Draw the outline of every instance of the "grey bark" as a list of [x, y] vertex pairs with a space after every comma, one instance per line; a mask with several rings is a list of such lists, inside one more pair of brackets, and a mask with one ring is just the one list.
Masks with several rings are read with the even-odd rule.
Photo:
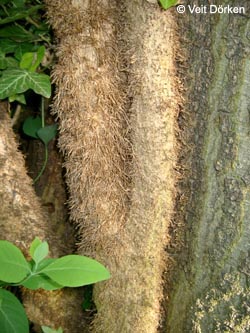
[[[187, 97], [185, 110], [189, 112], [189, 122], [185, 131], [189, 138], [188, 144], [193, 147], [186, 158], [186, 168], [191, 170], [185, 185], [189, 193], [189, 199], [186, 204], [185, 219], [187, 229], [185, 242], [187, 247], [183, 253], [168, 311], [167, 333], [198, 332], [250, 332], [249, 288], [250, 276], [250, 135], [249, 129], [250, 121], [250, 103], [249, 99], [250, 83], [250, 23], [249, 19], [250, 5], [248, 1], [224, 1], [223, 5], [244, 6], [247, 15], [230, 14], [218, 15], [196, 15], [186, 14], [180, 18], [179, 23], [182, 30], [184, 47], [190, 51], [187, 61]], [[208, 1], [192, 1], [199, 5], [209, 5]]]

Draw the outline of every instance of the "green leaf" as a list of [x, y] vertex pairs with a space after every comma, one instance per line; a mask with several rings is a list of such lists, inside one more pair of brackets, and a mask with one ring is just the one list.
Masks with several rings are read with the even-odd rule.
[[160, 3], [163, 9], [166, 9], [164, 10], [171, 8], [169, 7], [175, 6], [178, 2], [178, 0], [159, 0]]
[[51, 94], [51, 90], [50, 77], [47, 75], [38, 73], [34, 73], [23, 69], [12, 68], [14, 69], [7, 69], [2, 72], [2, 76], [0, 79], [0, 99], [4, 99], [12, 95], [18, 94], [26, 91], [31, 88], [34, 92], [47, 98], [49, 98]]
[[16, 43], [16, 47], [14, 51], [15, 52], [14, 54], [15, 58], [19, 60], [20, 62], [22, 57], [25, 53], [34, 51], [38, 48], [34, 44], [26, 42], [24, 44], [24, 42], [22, 43]]
[[56, 258], [47, 258], [43, 260], [43, 261], [38, 264], [38, 266], [37, 271], [40, 272], [46, 267], [57, 260]]
[[49, 252], [49, 247], [47, 242], [43, 242], [35, 249], [32, 259], [33, 257], [33, 259], [37, 264], [39, 263], [44, 259], [45, 259]]
[[12, 0], [12, 3], [18, 8], [23, 8], [25, 4], [26, 0]]
[[0, 29], [0, 37], [9, 38], [13, 40], [22, 42], [23, 41], [32, 41], [36, 39], [36, 37], [32, 34], [20, 26], [14, 25], [14, 24], [12, 25], [8, 25], [5, 27]]
[[106, 268], [98, 262], [94, 260], [87, 257], [76, 255], [69, 255], [58, 259], [54, 262], [43, 269], [41, 272], [47, 275], [53, 280], [59, 284], [64, 286], [71, 287], [77, 287], [94, 283], [104, 280], [108, 279], [110, 276], [110, 274]]
[[6, 63], [8, 68], [18, 68], [19, 63], [18, 62], [14, 57], [6, 57], [5, 60], [6, 58]]
[[15, 9], [11, 11], [11, 15], [5, 18], [0, 20], [0, 25], [1, 25], [17, 21], [18, 20], [29, 17], [32, 14], [36, 12], [44, 6], [41, 5], [33, 6], [29, 9], [24, 9], [20, 6], [22, 6], [22, 2], [18, 1], [15, 1], [18, 8], [13, 8]]
[[26, 104], [26, 102], [25, 95], [23, 94], [15, 94], [17, 95], [13, 95], [8, 98], [9, 102], [11, 103], [15, 101], [16, 101], [22, 104]]
[[14, 67], [12, 68], [18, 67], [18, 63], [16, 59], [12, 57], [6, 57], [5, 54], [1, 53], [0, 54], [0, 70], [4, 70], [3, 69]]
[[[35, 237], [35, 238], [32, 242], [29, 249], [29, 253], [31, 256], [33, 258], [35, 250], [42, 244], [42, 241], [37, 237]], [[38, 118], [34, 118], [30, 117], [26, 119], [27, 122], [27, 119], [31, 118], [31, 122], [33, 119], [37, 119]], [[28, 134], [25, 132], [27, 135], [31, 136], [33, 135]], [[41, 122], [41, 117], [40, 120]]]
[[6, 58], [4, 53], [0, 52], [0, 70], [6, 69], [7, 67], [7, 63]]
[[48, 144], [57, 134], [57, 124], [52, 124], [54, 125], [49, 125], [39, 129], [37, 132], [38, 137], [40, 138], [45, 145], [49, 145]]
[[36, 51], [38, 52], [30, 52], [23, 54], [22, 58], [20, 62], [20, 68], [30, 70], [28, 71], [35, 72], [37, 68], [40, 64], [44, 56], [45, 52], [45, 48], [46, 47], [42, 46]]
[[[34, 118], [31, 116], [25, 119], [23, 126], [23, 130], [25, 134], [36, 139], [38, 139], [39, 138], [37, 134], [38, 131], [41, 127], [42, 129], [42, 119], [39, 117]], [[38, 240], [35, 239], [32, 243], [38, 244]], [[32, 249], [33, 249], [35, 245], [31, 245]]]
[[63, 333], [63, 332], [62, 328], [60, 328], [56, 330], [57, 329], [53, 329], [49, 327], [45, 326], [41, 326], [41, 327], [43, 331], [43, 333]]
[[6, 290], [0, 288], [0, 321], [1, 333], [29, 333], [29, 325], [27, 317], [24, 309], [22, 305], [19, 301], [13, 294]]
[[51, 291], [53, 290], [57, 290], [63, 288], [63, 286], [55, 282], [48, 277], [44, 275], [38, 274], [40, 275], [34, 275], [28, 278], [29, 279], [22, 283], [21, 284], [21, 285], [29, 289], [33, 290], [42, 289]]
[[4, 54], [13, 53], [17, 47], [20, 43], [14, 41], [10, 39], [4, 38], [6, 39], [0, 39], [0, 46], [1, 52], [2, 52], [6, 53]]
[[30, 272], [30, 268], [28, 263], [24, 257], [22, 253], [16, 246], [11, 243], [7, 241], [1, 240], [0, 243], [0, 280], [6, 282], [13, 283], [17, 283], [24, 279]]
[[10, 0], [0, 0], [0, 5], [2, 5], [8, 3], [9, 3]]

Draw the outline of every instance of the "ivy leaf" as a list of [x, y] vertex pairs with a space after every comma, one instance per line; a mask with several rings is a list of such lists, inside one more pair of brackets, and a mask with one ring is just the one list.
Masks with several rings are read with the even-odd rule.
[[14, 50], [14, 55], [17, 60], [21, 61], [22, 55], [28, 52], [30, 52], [34, 51], [38, 48], [34, 44], [26, 42], [22, 42], [24, 43], [16, 43], [16, 48]]
[[12, 3], [18, 8], [23, 8], [26, 0], [12, 0]]
[[81, 286], [95, 283], [104, 280], [109, 279], [110, 275], [109, 271], [102, 265], [98, 262], [90, 258], [84, 256], [74, 255], [67, 255], [56, 260], [41, 271], [43, 273], [59, 284], [68, 287], [77, 287]]
[[36, 73], [31, 72], [24, 69], [13, 68], [11, 69], [7, 69], [2, 72], [2, 76], [0, 79], [0, 99], [4, 99], [10, 96], [17, 94], [22, 93], [28, 90], [28, 89], [32, 89], [34, 92], [47, 98], [49, 98], [51, 94], [51, 88], [50, 77], [44, 74]]
[[4, 39], [0, 39], [0, 46], [1, 52], [8, 54], [9, 53], [13, 53], [16, 48], [19, 44], [19, 43], [12, 40], [11, 39], [3, 38]]
[[160, 3], [163, 9], [166, 9], [164, 10], [171, 8], [169, 7], [175, 6], [178, 2], [178, 0], [159, 0]]
[[16, 101], [22, 104], [26, 105], [26, 101], [25, 96], [24, 94], [14, 94], [16, 95], [9, 96], [8, 101], [11, 103], [15, 101]]
[[30, 272], [30, 268], [28, 263], [24, 257], [21, 251], [16, 246], [11, 243], [7, 241], [1, 240], [0, 243], [0, 280], [5, 282], [12, 283], [17, 283], [24, 279]]
[[20, 68], [30, 70], [28, 71], [35, 72], [37, 68], [40, 64], [44, 56], [45, 52], [45, 48], [46, 47], [42, 46], [36, 51], [38, 52], [30, 52], [24, 53], [21, 59], [20, 64]]
[[36, 37], [31, 33], [26, 30], [20, 26], [14, 25], [8, 25], [5, 27], [0, 29], [0, 37], [9, 38], [13, 40], [22, 42], [23, 41], [32, 41], [36, 39]]
[[52, 124], [54, 125], [49, 125], [39, 129], [37, 132], [37, 135], [45, 145], [49, 145], [48, 144], [57, 134], [57, 124]]
[[36, 12], [40, 9], [44, 7], [41, 5], [32, 6], [31, 8], [27, 9], [23, 9], [24, 5], [23, 1], [15, 1], [15, 4], [17, 8], [13, 8], [12, 10], [9, 10], [9, 16], [5, 18], [0, 20], [0, 25], [1, 25], [17, 21], [18, 20], [23, 19], [28, 17], [32, 14]]
[[5, 54], [0, 52], [0, 70], [5, 70], [3, 69], [14, 67], [12, 68], [18, 67], [18, 62], [15, 58], [11, 57], [6, 57]]
[[22, 305], [16, 297], [10, 292], [4, 289], [0, 289], [0, 321], [1, 333], [29, 333], [29, 325], [27, 317], [24, 309]]
[[[27, 118], [26, 119], [23, 124], [23, 130], [25, 134], [36, 139], [38, 139], [39, 138], [37, 134], [38, 131], [41, 127], [42, 129], [42, 119], [39, 117], [34, 118], [31, 116]], [[30, 251], [34, 251], [32, 250], [34, 246], [35, 245], [32, 245], [31, 246]], [[37, 245], [37, 243], [36, 238], [32, 243], [33, 244], [35, 241]]]

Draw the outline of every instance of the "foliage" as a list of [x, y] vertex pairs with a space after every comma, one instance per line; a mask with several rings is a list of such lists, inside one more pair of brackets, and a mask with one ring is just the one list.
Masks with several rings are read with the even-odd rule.
[[[98, 262], [92, 259], [78, 255], [69, 255], [59, 258], [47, 258], [49, 251], [49, 247], [47, 242], [43, 242], [39, 239], [35, 238], [30, 247], [29, 252], [31, 260], [27, 261], [20, 250], [10, 242], [2, 240], [0, 242], [0, 321], [1, 333], [28, 333], [28, 320], [21, 304], [17, 298], [10, 292], [2, 288], [9, 286], [22, 286], [34, 290], [41, 288], [47, 290], [56, 290], [65, 287], [77, 287], [94, 283], [110, 278], [108, 270]], [[56, 331], [44, 326], [43, 329], [44, 333], [62, 332], [61, 328]]]
[[34, 183], [39, 179], [45, 169], [48, 159], [48, 144], [55, 136], [57, 132], [57, 125], [53, 125], [45, 126], [44, 119], [44, 113], [43, 98], [49, 98], [51, 95], [51, 88], [50, 77], [46, 72], [50, 62], [44, 61], [49, 52], [50, 44], [50, 33], [48, 25], [44, 21], [42, 15], [43, 6], [40, 1], [16, 0], [10, 1], [0, 0], [0, 65], [0, 99], [8, 99], [10, 103], [17, 102], [21, 104], [26, 104], [27, 93], [30, 89], [36, 94], [42, 96], [41, 109], [41, 118], [38, 119], [30, 117], [25, 120], [23, 129], [25, 134], [42, 141], [45, 147], [45, 156], [44, 163], [37, 177], [35, 178]]
[[46, 326], [42, 326], [42, 329], [43, 333], [63, 333], [63, 332], [62, 328], [56, 329], [58, 330], [50, 328]]
[[160, 4], [161, 4], [162, 8], [166, 10], [172, 7], [173, 6], [175, 6], [178, 2], [178, 0], [159, 0]]
[[37, 94], [49, 98], [51, 94], [51, 90], [50, 77], [42, 72], [47, 68], [42, 63], [47, 50], [44, 45], [49, 46], [50, 38], [49, 29], [46, 23], [42, 22], [41, 13], [42, 5], [37, 1], [14, 0], [12, 1], [0, 0], [0, 38], [0, 99], [8, 98], [12, 102], [15, 100], [25, 104], [25, 97], [24, 93], [31, 89]]

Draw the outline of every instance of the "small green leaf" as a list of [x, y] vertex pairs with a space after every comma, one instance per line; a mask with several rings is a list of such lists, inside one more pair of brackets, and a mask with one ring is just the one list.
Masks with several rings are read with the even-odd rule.
[[37, 132], [38, 137], [40, 138], [45, 145], [49, 145], [48, 144], [57, 134], [57, 124], [52, 124], [54, 125], [49, 125], [39, 129]]
[[49, 247], [47, 242], [43, 242], [35, 249], [32, 259], [33, 257], [33, 259], [37, 264], [41, 262], [44, 258], [45, 259], [48, 254], [49, 250]]
[[6, 69], [7, 68], [11, 68], [11, 67], [13, 68], [18, 67], [18, 62], [15, 58], [11, 57], [6, 57], [5, 54], [1, 53], [0, 54], [0, 70]]
[[7, 241], [1, 240], [0, 243], [0, 280], [6, 282], [13, 283], [17, 283], [24, 279], [30, 272], [30, 268], [28, 263], [24, 257], [22, 253], [16, 246], [11, 243]]
[[42, 5], [33, 6], [29, 9], [23, 9], [22, 1], [15, 1], [16, 4], [15, 5], [19, 8], [14, 8], [11, 10], [9, 10], [9, 16], [5, 18], [0, 20], [0, 25], [3, 25], [8, 23], [15, 22], [15, 21], [29, 17], [29, 16], [37, 11], [43, 7]]
[[[32, 242], [29, 249], [29, 253], [31, 256], [33, 258], [35, 250], [42, 244], [42, 241], [37, 237], [35, 237], [35, 238]], [[35, 118], [30, 117], [26, 119], [26, 120], [30, 118], [33, 119]], [[35, 119], [37, 119], [36, 117]], [[28, 133], [27, 135], [29, 135]]]
[[53, 290], [57, 290], [63, 288], [63, 286], [55, 282], [46, 276], [42, 275], [34, 275], [30, 277], [25, 282], [21, 283], [21, 285], [29, 289], [33, 290], [42, 289], [51, 291]]
[[26, 103], [25, 95], [23, 94], [15, 94], [17, 95], [10, 96], [8, 99], [11, 104], [13, 102], [16, 101], [20, 103], [25, 105]]
[[12, 3], [18, 8], [23, 8], [26, 0], [12, 0]]
[[4, 39], [0, 39], [0, 46], [1, 52], [4, 52], [5, 54], [12, 53], [14, 52], [16, 48], [16, 47], [20, 44], [10, 39], [4, 38], [6, 39], [2, 38]]
[[76, 255], [68, 255], [58, 259], [54, 262], [43, 269], [41, 272], [47, 275], [53, 280], [59, 284], [64, 286], [71, 287], [76, 287], [95, 283], [99, 281], [105, 280], [109, 278], [110, 274], [106, 268], [98, 262], [94, 260], [87, 257]]
[[33, 41], [36, 37], [31, 33], [26, 30], [20, 26], [14, 25], [14, 24], [12, 25], [8, 25], [5, 27], [0, 29], [0, 37], [9, 38], [13, 40], [22, 42], [23, 41]]
[[7, 67], [7, 63], [6, 59], [5, 54], [1, 52], [0, 55], [0, 70], [6, 69]]
[[18, 68], [19, 63], [18, 62], [15, 58], [11, 57], [6, 57], [6, 63], [8, 68]]
[[[25, 134], [36, 139], [38, 139], [39, 138], [37, 134], [38, 131], [41, 127], [42, 129], [42, 119], [39, 117], [34, 118], [31, 116], [25, 119], [23, 126], [23, 130]], [[39, 242], [35, 240], [33, 241], [36, 244]], [[35, 246], [34, 244], [33, 246]]]
[[41, 326], [41, 327], [43, 331], [43, 333], [63, 333], [63, 332], [62, 328], [60, 328], [56, 330], [57, 329], [53, 329], [49, 327], [45, 326]]
[[16, 297], [10, 292], [4, 289], [0, 289], [0, 321], [1, 333], [29, 333], [29, 325], [27, 317], [24, 309], [22, 305]]
[[20, 61], [24, 53], [35, 51], [37, 47], [34, 44], [26, 42], [22, 42], [24, 43], [16, 43], [16, 47], [14, 51], [14, 57]]
[[43, 260], [43, 261], [38, 264], [38, 266], [37, 271], [39, 272], [41, 271], [46, 267], [57, 260], [57, 258], [47, 258]]
[[164, 10], [171, 8], [171, 7], [176, 5], [178, 2], [178, 0], [159, 0], [160, 3], [163, 9], [166, 9]]
[[37, 68], [40, 64], [44, 56], [45, 52], [45, 48], [46, 47], [42, 46], [36, 51], [38, 52], [32, 52], [24, 53], [20, 62], [20, 68], [30, 70], [28, 71], [35, 72]]
[[2, 72], [2, 76], [0, 79], [0, 99], [4, 99], [12, 95], [22, 93], [28, 90], [28, 89], [32, 89], [34, 92], [47, 98], [49, 98], [51, 94], [51, 88], [50, 77], [44, 74], [36, 73], [31, 72], [24, 69], [12, 68], [14, 69], [7, 69]]

